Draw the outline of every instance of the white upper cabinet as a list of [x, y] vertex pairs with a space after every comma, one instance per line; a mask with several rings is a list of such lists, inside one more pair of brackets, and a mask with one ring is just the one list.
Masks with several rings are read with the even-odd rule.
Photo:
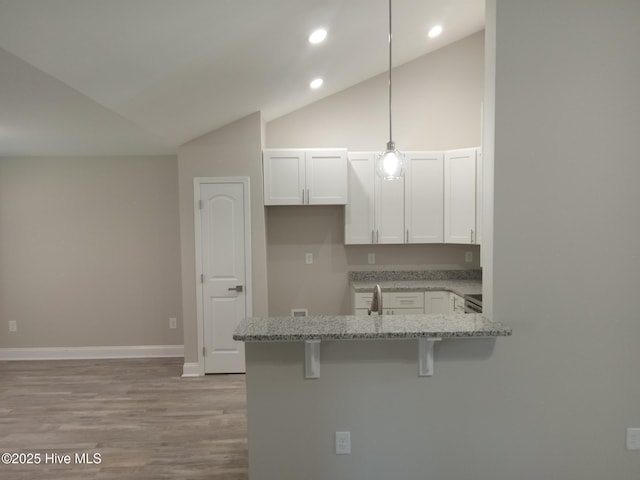
[[405, 217], [406, 243], [443, 243], [444, 239], [444, 156], [443, 152], [407, 152], [406, 157], [405, 194]]
[[345, 244], [370, 244], [375, 242], [374, 191], [375, 176], [374, 165], [374, 156], [369, 152], [348, 152], [348, 199], [345, 211]]
[[268, 151], [264, 150], [263, 155], [264, 185], [265, 205], [295, 205], [304, 203], [304, 199], [306, 185], [305, 180], [305, 152], [300, 150], [278, 150]]
[[405, 231], [404, 202], [405, 180], [404, 178], [393, 180], [384, 180], [375, 174], [375, 184], [374, 188], [375, 194], [375, 205], [374, 210], [376, 222], [375, 243], [382, 244], [400, 244], [405, 243]]
[[265, 205], [300, 205], [304, 204], [341, 205], [347, 203], [347, 162], [346, 149], [271, 149], [263, 151], [264, 189], [264, 195]]
[[339, 205], [343, 205], [347, 203], [347, 153], [346, 149], [333, 149], [329, 150], [310, 150], [305, 152], [307, 200], [307, 204]]
[[473, 244], [478, 243], [476, 220], [477, 194], [478, 149], [474, 148], [446, 151], [444, 157], [444, 243]]
[[375, 162], [378, 152], [349, 152], [349, 198], [345, 214], [345, 244], [393, 244], [416, 243], [443, 243], [443, 152], [406, 152], [407, 167], [404, 179], [395, 180], [383, 180], [375, 174]]
[[404, 243], [404, 180], [383, 181], [375, 173], [375, 160], [378, 153], [374, 152], [349, 152], [349, 196], [345, 212], [345, 244], [393, 244]]

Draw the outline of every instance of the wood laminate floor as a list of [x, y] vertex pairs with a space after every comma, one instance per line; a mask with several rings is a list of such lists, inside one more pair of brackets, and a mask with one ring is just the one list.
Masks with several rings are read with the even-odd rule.
[[[75, 479], [137, 479], [194, 479], [247, 480], [246, 392], [244, 375], [219, 375], [196, 378], [181, 378], [183, 358], [159, 359], [0, 362], [0, 453], [25, 453], [18, 461], [33, 460], [41, 463], [28, 465], [0, 463], [0, 478], [4, 480]], [[62, 461], [65, 455], [70, 455], [70, 464], [52, 463]], [[96, 460], [92, 465], [81, 460]], [[99, 464], [93, 454], [99, 454]]]

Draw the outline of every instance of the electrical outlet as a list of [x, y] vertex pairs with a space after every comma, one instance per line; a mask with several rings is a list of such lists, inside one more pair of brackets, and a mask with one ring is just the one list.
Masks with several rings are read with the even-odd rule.
[[335, 431], [335, 442], [336, 454], [351, 454], [351, 440], [349, 431]]
[[627, 443], [626, 441], [627, 450], [640, 450], [640, 428], [627, 428]]
[[368, 256], [368, 264], [371, 265], [375, 264], [375, 253], [369, 253]]
[[169, 328], [172, 329], [176, 329], [177, 327], [177, 318], [173, 317], [169, 318]]
[[313, 264], [313, 254], [311, 253], [306, 253], [305, 256], [305, 263], [308, 264]]
[[15, 320], [10, 320], [8, 323], [10, 333], [11, 332], [17, 332], [17, 323]]
[[465, 262], [467, 263], [471, 263], [473, 260], [473, 252], [471, 251], [466, 251], [465, 254]]

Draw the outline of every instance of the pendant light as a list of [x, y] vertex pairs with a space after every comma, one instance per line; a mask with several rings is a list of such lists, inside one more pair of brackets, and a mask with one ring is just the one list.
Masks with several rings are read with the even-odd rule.
[[389, 0], [389, 70], [388, 74], [389, 98], [389, 141], [387, 144], [387, 149], [379, 155], [376, 161], [376, 172], [382, 179], [389, 180], [395, 180], [403, 177], [405, 169], [404, 155], [395, 148], [395, 144], [392, 139], [392, 71], [392, 15], [391, 0]]

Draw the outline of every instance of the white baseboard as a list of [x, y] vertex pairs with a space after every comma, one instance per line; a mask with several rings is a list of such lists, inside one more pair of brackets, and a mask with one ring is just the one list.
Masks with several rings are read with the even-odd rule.
[[184, 363], [183, 368], [183, 372], [182, 377], [198, 377], [203, 375], [203, 374], [200, 370], [200, 365], [197, 363]]
[[144, 345], [142, 346], [106, 346], [84, 347], [58, 347], [26, 348], [0, 348], [0, 360], [62, 360], [85, 359], [108, 359], [141, 358], [184, 357], [184, 345]]

